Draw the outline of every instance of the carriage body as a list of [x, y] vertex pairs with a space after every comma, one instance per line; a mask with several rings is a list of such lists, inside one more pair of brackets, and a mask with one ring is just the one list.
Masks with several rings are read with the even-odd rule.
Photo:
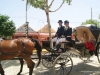
[[[63, 42], [64, 44], [64, 51], [60, 52], [63, 53], [67, 51], [71, 49], [70, 48], [72, 49], [73, 47], [75, 51], [75, 49], [81, 52], [82, 54], [81, 50], [82, 51], [81, 49], [84, 47], [85, 50], [89, 50], [87, 49], [86, 49], [84, 44], [81, 40], [80, 42], [82, 35], [83, 37], [83, 32], [86, 32], [89, 38], [93, 39], [95, 43], [94, 44], [94, 48], [95, 46], [94, 51], [97, 52], [98, 47], [97, 44], [99, 44], [100, 34], [99, 36], [100, 30], [97, 28], [90, 27], [82, 26], [78, 26], [80, 27], [75, 27], [77, 28], [73, 31], [73, 35], [76, 37], [74, 38], [75, 40], [68, 41], [66, 42], [67, 41]], [[48, 41], [43, 41], [43, 48], [45, 48], [48, 52], [55, 53], [59, 53], [50, 48], [50, 42]], [[54, 45], [56, 44], [54, 43], [53, 43]], [[96, 55], [98, 54], [94, 54]]]
[[[83, 52], [84, 56], [83, 54], [84, 57], [86, 53], [84, 52], [86, 51], [88, 51], [88, 55], [90, 50], [92, 53], [93, 54], [89, 53], [92, 55], [90, 55], [91, 57], [94, 53], [97, 57], [98, 56], [98, 52], [97, 54], [99, 47], [99, 42], [100, 44], [99, 40], [100, 36], [99, 38], [100, 34], [99, 36], [100, 32], [100, 30], [98, 28], [94, 28], [90, 27], [80, 26], [81, 27], [77, 27], [76, 30], [73, 31], [74, 34], [76, 38], [76, 42], [75, 40], [76, 44], [77, 51], [78, 49], [81, 53], [82, 55], [82, 50], [81, 50], [84, 46], [84, 51], [83, 50], [84, 54]], [[93, 42], [94, 40], [94, 44], [93, 47], [94, 45], [94, 50], [91, 51], [90, 49], [86, 48], [84, 43], [81, 41], [80, 42], [82, 35], [83, 37], [83, 34], [85, 31], [90, 39], [86, 41], [88, 42], [92, 40]], [[76, 43], [81, 43], [79, 44]], [[90, 45], [90, 47], [91, 47], [91, 46]]]
[[[62, 75], [68, 75], [71, 71], [73, 66], [73, 62], [71, 58], [72, 56], [73, 55], [80, 56], [78, 57], [85, 61], [87, 61], [91, 56], [95, 54], [95, 57], [96, 55], [100, 64], [99, 53], [99, 48], [100, 40], [99, 42], [100, 36], [100, 30], [97, 28], [82, 26], [79, 27], [76, 27], [74, 31], [73, 29], [73, 35], [75, 36], [74, 40], [67, 42], [63, 42], [64, 44], [64, 51], [63, 51], [59, 53], [50, 48], [49, 49], [50, 45], [49, 43], [51, 42], [46, 41], [48, 42], [44, 42], [43, 46], [45, 47], [43, 48], [46, 48], [48, 52], [44, 54], [46, 55], [43, 56], [43, 60], [42, 62], [45, 67], [49, 68], [53, 67], [56, 74], [55, 75], [59, 74], [56, 72], [60, 70], [61, 69], [57, 70], [56, 69], [56, 64], [60, 64], [60, 68], [62, 68], [62, 65], [67, 67], [69, 69], [69, 72], [65, 74]], [[94, 47], [94, 49], [92, 55], [89, 53], [90, 50], [86, 48], [83, 42], [80, 42], [80, 40], [84, 31], [88, 34], [89, 37], [95, 40]], [[68, 64], [69, 61], [71, 65], [69, 66], [71, 67], [68, 67], [65, 65]], [[60, 61], [64, 61], [64, 62], [60, 62]], [[48, 64], [50, 65], [46, 65], [46, 63]], [[68, 62], [65, 62], [66, 60]]]

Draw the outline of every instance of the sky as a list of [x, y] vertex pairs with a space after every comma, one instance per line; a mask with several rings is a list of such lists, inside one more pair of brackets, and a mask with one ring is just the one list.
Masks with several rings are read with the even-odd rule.
[[[62, 21], [68, 20], [70, 23], [70, 27], [72, 27], [73, 28], [78, 26], [82, 24], [81, 23], [87, 20], [87, 19], [91, 19], [91, 6], [92, 8], [92, 18], [98, 20], [99, 20], [98, 17], [98, 16], [100, 13], [100, 0], [72, 0], [72, 1], [71, 5], [69, 5], [66, 3], [64, 3], [62, 7], [56, 12], [54, 12], [50, 13], [50, 19], [51, 27], [56, 30], [57, 29], [59, 25], [58, 24], [58, 20], [64, 20]], [[26, 0], [0, 0], [0, 14], [4, 15], [8, 15], [10, 18], [11, 21], [12, 19], [15, 24], [16, 28], [20, 27], [22, 25], [26, 22], [26, 10], [25, 12], [26, 6]], [[44, 11], [40, 9], [37, 9], [29, 5], [28, 4], [27, 18], [30, 27], [37, 31], [45, 25], [47, 24], [46, 19], [46, 15]], [[51, 8], [51, 10], [56, 10], [54, 9], [58, 8], [62, 1], [63, 0], [55, 0]], [[50, 3], [51, 0], [49, 0]]]

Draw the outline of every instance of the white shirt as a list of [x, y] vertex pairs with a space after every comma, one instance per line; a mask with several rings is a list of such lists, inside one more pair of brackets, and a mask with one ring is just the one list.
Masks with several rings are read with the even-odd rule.
[[58, 28], [62, 27], [60, 26], [60, 24]]
[[68, 28], [69, 27], [65, 27], [66, 31]]

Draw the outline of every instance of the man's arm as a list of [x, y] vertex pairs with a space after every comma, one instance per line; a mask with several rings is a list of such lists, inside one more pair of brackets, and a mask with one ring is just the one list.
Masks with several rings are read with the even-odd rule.
[[72, 28], [69, 28], [69, 33], [68, 31], [67, 37], [70, 37], [72, 34]]
[[57, 31], [55, 35], [55, 37], [58, 36], [58, 28]]
[[62, 26], [59, 33], [58, 38], [61, 38], [64, 32], [64, 26]]
[[65, 28], [64, 26], [63, 32], [61, 37], [65, 37]]
[[71, 41], [72, 29], [73, 28], [69, 28], [68, 33], [66, 35], [66, 40]]

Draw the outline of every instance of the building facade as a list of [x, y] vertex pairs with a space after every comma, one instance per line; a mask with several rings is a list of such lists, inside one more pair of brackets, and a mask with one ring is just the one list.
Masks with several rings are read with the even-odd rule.
[[[42, 46], [43, 41], [49, 41], [49, 34], [48, 25], [46, 25], [37, 32], [34, 30], [29, 26], [28, 27], [28, 38], [33, 38], [38, 39], [38, 40]], [[27, 36], [26, 35], [26, 33], [25, 24], [24, 24], [21, 26], [17, 29], [16, 28], [16, 33], [14, 34], [13, 39], [23, 37]], [[51, 35], [54, 36], [55, 34], [55, 30], [51, 28]]]

